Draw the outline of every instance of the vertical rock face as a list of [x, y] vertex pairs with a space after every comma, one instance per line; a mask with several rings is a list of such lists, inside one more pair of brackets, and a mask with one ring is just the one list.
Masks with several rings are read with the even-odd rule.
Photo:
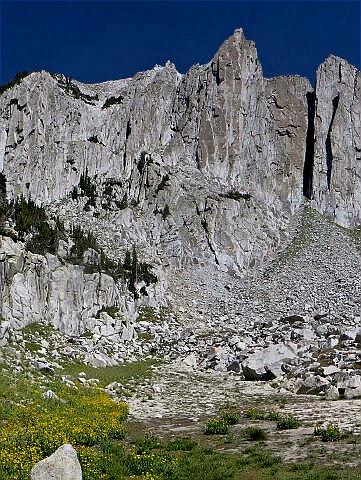
[[[0, 158], [8, 183], [8, 196], [13, 197], [22, 194], [41, 202], [63, 219], [93, 231], [103, 248], [117, 258], [133, 245], [137, 245], [143, 259], [154, 265], [165, 283], [168, 268], [181, 268], [191, 264], [243, 273], [269, 259], [290, 234], [289, 225], [302, 203], [304, 193], [320, 211], [333, 215], [337, 222], [350, 226], [359, 223], [361, 200], [359, 191], [360, 123], [360, 72], [343, 60], [331, 57], [319, 68], [315, 93], [307, 79], [295, 76], [264, 79], [254, 43], [246, 39], [242, 30], [237, 30], [222, 45], [208, 65], [194, 66], [184, 75], [179, 74], [171, 62], [128, 79], [89, 85], [44, 72], [32, 73], [0, 96]], [[96, 194], [91, 208], [86, 209], [75, 193], [71, 195], [86, 172], [94, 186]]]
[[337, 223], [347, 227], [358, 226], [361, 222], [361, 79], [361, 72], [342, 59], [331, 55], [319, 68], [317, 72], [316, 93], [315, 134], [314, 177], [313, 187], [314, 205], [320, 211], [333, 217]]
[[127, 303], [124, 293], [109, 275], [96, 273], [86, 274], [83, 267], [69, 264], [59, 260], [56, 256], [48, 254], [46, 256], [36, 255], [26, 251], [20, 243], [15, 243], [7, 237], [0, 237], [0, 306], [2, 315], [10, 324], [12, 328], [21, 328], [31, 323], [38, 322], [45, 322], [51, 324], [63, 332], [70, 335], [76, 335], [94, 327], [98, 311], [105, 306], [116, 306], [123, 317], [131, 316], [132, 312], [132, 303]]
[[46, 203], [66, 197], [85, 171], [99, 179], [116, 178], [121, 185], [122, 199], [126, 198], [128, 208], [113, 215], [112, 220], [123, 233], [123, 246], [140, 243], [150, 257], [156, 243], [162, 260], [166, 258], [176, 265], [184, 265], [197, 259], [237, 271], [244, 271], [250, 266], [261, 263], [278, 245], [302, 199], [302, 174], [307, 124], [307, 107], [306, 94], [311, 88], [307, 80], [299, 77], [282, 77], [269, 80], [264, 79], [254, 43], [245, 39], [241, 29], [224, 42], [209, 65], [193, 67], [183, 78], [170, 63], [126, 80], [94, 85], [86, 85], [44, 72], [31, 74], [18, 85], [3, 95], [0, 111], [7, 135], [4, 168], [11, 196], [23, 193]]
[[[175, 90], [181, 76], [172, 65], [136, 75], [131, 79], [90, 86], [71, 81], [62, 76], [52, 76], [46, 72], [33, 73], [2, 96], [0, 113], [3, 120], [3, 128], [0, 135], [0, 148], [6, 135], [4, 172], [9, 182], [9, 188], [12, 195], [23, 193], [46, 203], [62, 197], [78, 183], [82, 172], [87, 168], [90, 175], [106, 173], [109, 177], [122, 175], [125, 179], [130, 176], [134, 160], [141, 151], [161, 146], [163, 137], [167, 135], [168, 119]], [[117, 102], [113, 104], [105, 101], [116, 98]]]

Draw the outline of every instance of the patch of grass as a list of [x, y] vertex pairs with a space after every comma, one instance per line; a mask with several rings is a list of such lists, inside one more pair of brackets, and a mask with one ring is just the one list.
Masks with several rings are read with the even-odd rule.
[[26, 336], [31, 335], [35, 335], [45, 339], [49, 337], [55, 329], [52, 325], [45, 324], [37, 322], [30, 324], [21, 329], [23, 335]]
[[69, 375], [77, 377], [80, 372], [84, 372], [88, 378], [98, 378], [100, 381], [100, 386], [105, 386], [115, 381], [122, 383], [124, 383], [132, 379], [139, 381], [143, 379], [151, 377], [152, 373], [152, 366], [158, 365], [160, 362], [154, 359], [150, 359], [142, 361], [129, 363], [113, 367], [97, 368], [77, 363], [71, 363], [67, 365], [64, 365], [64, 370], [61, 370], [62, 375]]
[[161, 444], [158, 438], [152, 433], [147, 433], [144, 437], [137, 439], [134, 443], [136, 452], [138, 455], [146, 453], [148, 453], [152, 450], [157, 449], [161, 446]]
[[144, 306], [145, 307], [140, 307], [138, 311], [138, 315], [137, 320], [140, 321], [145, 321], [151, 323], [156, 323], [159, 319], [158, 313], [157, 312], [157, 308]]
[[118, 445], [108, 443], [103, 450], [109, 459], [105, 469], [112, 474], [104, 478], [111, 480], [129, 479], [150, 480], [232, 480], [237, 470], [237, 463], [235, 457], [223, 455], [215, 452], [211, 449], [207, 449], [197, 446], [188, 451], [170, 451], [162, 448], [140, 455], [126, 449]]
[[233, 407], [229, 406], [225, 406], [220, 409], [218, 416], [208, 420], [204, 427], [204, 433], [207, 435], [219, 434], [223, 435], [229, 433], [229, 426], [237, 424], [239, 422], [240, 416], [238, 412]]
[[24, 344], [25, 350], [27, 350], [29, 352], [37, 352], [42, 349], [41, 345], [35, 342], [29, 341], [25, 341]]
[[165, 446], [165, 450], [170, 451], [190, 451], [194, 449], [197, 445], [197, 442], [188, 437], [182, 437], [168, 442]]
[[229, 424], [221, 417], [215, 417], [215, 418], [208, 420], [204, 427], [204, 434], [207, 435], [223, 435], [228, 434], [229, 430]]
[[311, 235], [310, 234], [313, 228], [314, 224], [321, 216], [318, 212], [306, 205], [305, 204], [297, 234], [289, 244], [278, 255], [276, 260], [266, 269], [265, 276], [267, 277], [276, 272], [279, 267], [287, 263], [298, 255], [310, 242]]
[[240, 459], [240, 464], [250, 465], [259, 467], [263, 468], [267, 468], [272, 467], [281, 463], [281, 458], [269, 452], [263, 448], [259, 446], [255, 446], [250, 448], [245, 451], [246, 456]]
[[138, 315], [137, 320], [138, 322], [143, 321], [156, 324], [157, 323], [162, 323], [167, 317], [170, 311], [167, 307], [160, 307], [159, 309], [152, 307], [145, 306], [141, 306], [138, 311]]
[[239, 423], [240, 417], [239, 413], [231, 409], [221, 409], [219, 413], [219, 416], [229, 425], [234, 425], [238, 423]]
[[262, 441], [267, 440], [268, 436], [267, 432], [263, 429], [259, 427], [248, 427], [243, 431], [243, 435], [246, 440], [253, 441]]
[[339, 426], [331, 423], [324, 427], [320, 426], [316, 426], [314, 429], [314, 435], [320, 437], [323, 442], [333, 442], [341, 440], [345, 435], [343, 433], [339, 427]]
[[41, 389], [28, 381], [24, 375], [14, 379], [9, 370], [4, 369], [0, 378], [0, 480], [22, 480], [29, 477], [29, 471], [35, 463], [65, 442], [70, 442], [75, 446], [82, 467], [84, 480], [253, 480], [258, 479], [271, 480], [360, 480], [359, 468], [348, 469], [320, 467], [312, 464], [283, 464], [281, 459], [260, 446], [255, 446], [235, 455], [203, 447], [191, 438], [176, 438], [165, 443], [150, 432], [132, 442], [127, 439], [124, 420], [127, 414], [127, 408], [123, 403], [115, 404], [102, 392], [96, 389], [70, 389], [55, 383], [48, 386], [66, 402], [41, 399]]
[[287, 415], [289, 416], [280, 417], [277, 422], [277, 430], [283, 430], [296, 429], [300, 427], [301, 425], [301, 421], [291, 415]]

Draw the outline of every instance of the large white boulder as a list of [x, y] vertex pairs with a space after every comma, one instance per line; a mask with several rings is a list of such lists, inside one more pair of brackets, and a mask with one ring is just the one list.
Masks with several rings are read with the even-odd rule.
[[242, 362], [242, 369], [246, 380], [269, 380], [282, 375], [282, 366], [286, 361], [297, 357], [297, 348], [293, 343], [285, 344], [275, 344], [252, 354]]
[[32, 480], [82, 480], [82, 472], [80, 464], [78, 460], [76, 450], [69, 444], [64, 444], [51, 455], [39, 462], [32, 468], [30, 476]]

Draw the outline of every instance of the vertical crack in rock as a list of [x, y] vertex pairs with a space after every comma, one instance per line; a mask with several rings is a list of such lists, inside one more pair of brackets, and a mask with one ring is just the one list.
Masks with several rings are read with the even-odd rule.
[[214, 255], [215, 261], [216, 264], [219, 265], [219, 263], [216, 252], [212, 245], [209, 235], [208, 225], [206, 220], [204, 218], [202, 221], [201, 219], [201, 224], [206, 234], [206, 237], [209, 248], [213, 255]]
[[202, 227], [205, 232], [205, 234], [208, 246], [210, 250], [214, 257], [215, 261], [216, 264], [219, 265], [219, 263], [216, 252], [211, 242], [209, 232], [207, 220], [205, 218], [201, 218], [201, 213], [197, 204], [195, 205], [197, 214], [200, 218], [200, 222]]
[[306, 94], [308, 109], [308, 119], [306, 137], [305, 159], [304, 163], [303, 178], [303, 194], [306, 198], [310, 199], [312, 198], [313, 178], [314, 154], [315, 140], [315, 128], [314, 123], [315, 115], [316, 95], [315, 90]]
[[132, 120], [128, 119], [126, 127], [126, 136], [124, 144], [123, 163], [123, 167], [125, 171], [126, 165], [126, 160], [127, 152], [128, 140], [131, 134], [131, 121]]
[[218, 87], [222, 82], [223, 80], [220, 75], [220, 64], [219, 59], [218, 57], [216, 65], [213, 61], [212, 66], [212, 73], [215, 78], [216, 84]]
[[333, 106], [333, 110], [331, 119], [325, 143], [326, 153], [327, 176], [327, 180], [328, 190], [330, 190], [331, 179], [332, 171], [333, 156], [331, 138], [332, 128], [339, 102], [340, 94], [333, 98], [332, 102]]
[[201, 170], [201, 161], [199, 153], [200, 148], [199, 146], [199, 142], [197, 142], [197, 145], [195, 151], [195, 157], [196, 165], [198, 170]]

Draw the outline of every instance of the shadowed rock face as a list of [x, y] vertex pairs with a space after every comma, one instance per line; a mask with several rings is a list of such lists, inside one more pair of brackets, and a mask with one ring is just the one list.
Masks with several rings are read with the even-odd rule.
[[[163, 282], [159, 295], [164, 296], [167, 267], [180, 268], [193, 264], [241, 273], [264, 263], [291, 236], [290, 224], [303, 202], [303, 192], [312, 199], [315, 208], [330, 215], [341, 224], [351, 226], [359, 223], [361, 200], [358, 166], [361, 148], [360, 131], [360, 72], [343, 60], [331, 56], [319, 67], [315, 93], [307, 79], [297, 76], [264, 79], [254, 43], [245, 38], [242, 30], [237, 30], [222, 45], [209, 64], [193, 67], [182, 76], [171, 63], [137, 74], [133, 78], [90, 85], [45, 72], [33, 73], [0, 96], [0, 163], [7, 178], [8, 195], [12, 197], [23, 193], [52, 208], [52, 212], [73, 223], [93, 230], [101, 244], [116, 257], [134, 244], [140, 248], [142, 258], [156, 265]], [[83, 210], [78, 201], [71, 198], [70, 194], [86, 170], [102, 193], [108, 179], [117, 180], [122, 206], [105, 212], [102, 206], [101, 192], [96, 201], [97, 216]]]

